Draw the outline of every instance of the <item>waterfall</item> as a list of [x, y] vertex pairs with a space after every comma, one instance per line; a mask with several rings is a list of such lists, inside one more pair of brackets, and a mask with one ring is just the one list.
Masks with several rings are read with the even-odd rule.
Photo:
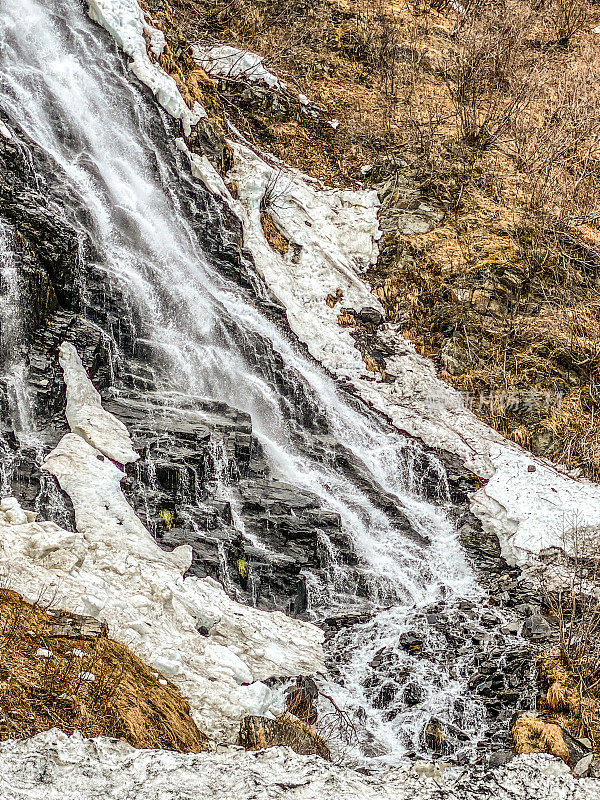
[[[199, 243], [198, 236], [178, 196], [178, 169], [184, 169], [176, 150], [167, 144], [158, 113], [134, 84], [107, 37], [87, 19], [78, 0], [3, 0], [0, 22], [1, 107], [11, 121], [48, 154], [67, 178], [72, 193], [87, 211], [88, 232], [101, 258], [108, 285], [119, 285], [143, 322], [146, 341], [162, 362], [162, 388], [221, 402], [251, 415], [253, 429], [274, 477], [319, 497], [323, 508], [338, 513], [360, 563], [370, 614], [368, 620], [344, 629], [331, 641], [336, 673], [327, 691], [360, 720], [369, 746], [360, 743], [350, 757], [373, 764], [396, 763], [406, 752], [423, 751], [422, 728], [432, 713], [455, 724], [466, 734], [464, 752], [472, 752], [485, 727], [483, 706], [469, 695], [466, 684], [472, 664], [468, 656], [454, 664], [447, 643], [430, 621], [432, 607], [442, 605], [450, 621], [460, 625], [460, 604], [466, 600], [476, 607], [482, 594], [460, 548], [456, 532], [442, 505], [433, 505], [421, 496], [413, 463], [418, 447], [352, 401], [304, 352], [289, 332], [263, 315], [243, 288], [223, 278]], [[308, 578], [310, 612], [316, 621], [339, 612], [341, 578], [334, 547], [323, 541], [334, 586], [328, 590]], [[2, 307], [10, 326], [15, 306], [9, 237], [0, 237], [5, 285]], [[329, 446], [348, 452], [360, 467], [366, 482], [355, 481], [324, 452]], [[207, 229], [221, 236], [220, 207], [197, 186]], [[401, 646], [401, 636], [417, 629], [431, 657], [423, 659]], [[313, 431], [301, 427], [307, 417], [322, 420], [327, 432], [321, 452], [310, 444]], [[274, 381], [270, 360], [282, 360], [294, 391], [288, 394]], [[346, 610], [365, 610], [365, 599], [343, 594]], [[391, 498], [409, 526], [389, 513], [377, 496]], [[432, 459], [431, 470], [437, 472], [441, 496], [447, 489], [444, 472]], [[494, 636], [483, 631], [479, 647], [486, 648]], [[405, 702], [409, 684], [415, 687], [416, 702]], [[15, 388], [27, 382], [14, 367]]]
[[24, 444], [34, 435], [35, 426], [30, 398], [27, 392], [27, 367], [22, 351], [23, 334], [20, 309], [21, 299], [21, 287], [18, 266], [10, 242], [11, 235], [7, 225], [0, 223], [0, 361], [2, 373], [0, 379], [6, 386], [9, 407], [15, 432], [20, 441]]

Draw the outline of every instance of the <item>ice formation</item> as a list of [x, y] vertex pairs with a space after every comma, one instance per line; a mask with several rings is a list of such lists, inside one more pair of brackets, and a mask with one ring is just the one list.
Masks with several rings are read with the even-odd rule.
[[[105, 454], [126, 451], [123, 429], [103, 410], [102, 425], [93, 425], [91, 438], [101, 438], [103, 453], [76, 433], [67, 433], [48, 457], [43, 468], [55, 475], [74, 505], [77, 531], [66, 531], [52, 522], [34, 521], [34, 515], [22, 511], [14, 498], [4, 498], [0, 507], [0, 565], [6, 585], [31, 601], [44, 597], [51, 605], [106, 621], [113, 637], [129, 645], [142, 659], [177, 684], [190, 703], [197, 723], [210, 736], [232, 738], [244, 714], [267, 714], [280, 710], [276, 693], [262, 681], [270, 677], [312, 674], [323, 670], [320, 629], [277, 612], [267, 613], [238, 604], [229, 598], [215, 580], [183, 576], [191, 562], [191, 548], [182, 545], [171, 552], [162, 551], [129, 506], [119, 487], [124, 474]], [[61, 357], [70, 405], [70, 417], [77, 427], [95, 392], [73, 348], [62, 346]]]
[[72, 343], [64, 342], [60, 348], [59, 361], [64, 372], [67, 386], [66, 415], [71, 431], [77, 434], [92, 446], [109, 458], [122, 464], [130, 463], [138, 459], [139, 455], [133, 450], [126, 426], [114, 416], [103, 409], [100, 396], [90, 381], [82, 365], [76, 350]]
[[90, 17], [104, 27], [114, 38], [117, 43], [131, 59], [130, 68], [137, 78], [150, 88], [160, 104], [171, 116], [182, 121], [185, 135], [190, 135], [192, 127], [207, 113], [197, 102], [193, 110], [189, 109], [179, 91], [173, 78], [151, 61], [148, 55], [144, 33], [148, 34], [154, 54], [161, 52], [165, 42], [161, 32], [146, 22], [142, 10], [136, 0], [88, 0]]

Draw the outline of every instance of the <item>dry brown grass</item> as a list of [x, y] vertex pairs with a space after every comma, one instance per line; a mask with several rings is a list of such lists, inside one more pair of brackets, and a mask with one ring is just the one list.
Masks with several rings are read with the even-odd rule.
[[168, 749], [183, 752], [199, 752], [206, 749], [207, 737], [199, 731], [191, 716], [189, 705], [174, 687], [147, 666], [124, 645], [109, 638], [104, 631], [99, 635], [57, 635], [56, 618], [52, 613], [25, 601], [17, 593], [0, 589], [0, 739], [26, 738], [56, 726], [68, 734], [78, 730], [86, 737], [107, 736], [121, 739], [136, 747]]
[[554, 649], [540, 657], [539, 665], [542, 694], [539, 704], [539, 708], [547, 718], [561, 725], [575, 737], [585, 737], [591, 740], [595, 753], [600, 751], [600, 694], [598, 681], [585, 681], [575, 668], [568, 665], [560, 650]]
[[548, 753], [562, 759], [567, 765], [570, 760], [570, 754], [559, 725], [546, 722], [536, 717], [525, 715], [518, 717], [511, 730], [514, 746], [517, 754], [538, 753]]
[[283, 256], [287, 254], [289, 250], [289, 242], [285, 236], [278, 230], [274, 221], [269, 213], [262, 211], [260, 217], [261, 225], [266, 238], [272, 248]]

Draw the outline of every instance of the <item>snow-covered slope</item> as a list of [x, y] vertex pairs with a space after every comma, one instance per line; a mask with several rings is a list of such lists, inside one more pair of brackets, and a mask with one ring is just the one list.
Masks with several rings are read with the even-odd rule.
[[124, 743], [108, 739], [85, 740], [76, 732], [70, 737], [54, 729], [24, 741], [5, 741], [0, 744], [0, 800], [140, 800], [212, 800], [216, 798], [235, 798], [239, 800], [421, 800], [468, 800], [493, 797], [497, 800], [599, 800], [600, 790], [593, 779], [575, 780], [564, 763], [548, 756], [520, 756], [504, 767], [489, 771], [456, 769], [443, 772], [432, 765], [424, 764], [395, 769], [383, 776], [370, 777], [332, 765], [316, 757], [301, 757], [286, 748], [276, 748], [256, 753], [241, 752], [230, 749], [214, 754], [184, 755], [166, 751], [136, 750]]
[[[192, 560], [190, 546], [182, 546], [169, 553], [160, 549], [128, 504], [119, 487], [124, 474], [111, 460], [76, 433], [65, 435], [45, 462], [45, 469], [55, 475], [75, 506], [76, 532], [66, 531], [51, 522], [35, 522], [31, 513], [21, 511], [14, 497], [5, 499], [0, 506], [0, 566], [7, 587], [18, 591], [31, 601], [43, 597], [55, 607], [92, 616], [108, 623], [112, 636], [125, 643], [144, 660], [175, 683], [190, 702], [197, 724], [211, 736], [233, 738], [243, 715], [279, 711], [276, 694], [262, 681], [271, 677], [310, 674], [323, 670], [320, 629], [277, 612], [266, 613], [233, 602], [215, 580], [182, 577]], [[61, 355], [70, 406], [70, 419], [79, 422], [96, 393], [72, 346], [62, 346]], [[101, 422], [103, 452], [121, 454], [132, 446], [125, 429], [107, 411], [95, 415]]]
[[[396, 353], [386, 361], [386, 382], [367, 371], [348, 331], [337, 324], [337, 308], [330, 309], [324, 302], [328, 294], [342, 288], [344, 305], [359, 309], [364, 305], [381, 307], [359, 274], [377, 257], [377, 199], [374, 192], [331, 191], [284, 165], [271, 163], [239, 143], [234, 143], [235, 165], [230, 177], [237, 182], [239, 200], [234, 200], [206, 158], [190, 154], [192, 170], [210, 189], [228, 202], [243, 222], [246, 241], [262, 277], [287, 310], [290, 326], [311, 352], [333, 375], [352, 384], [367, 402], [388, 416], [398, 428], [420, 438], [427, 444], [457, 454], [472, 471], [489, 482], [474, 495], [472, 509], [486, 527], [498, 533], [508, 560], [527, 565], [531, 556], [549, 547], [561, 547], [575, 527], [600, 527], [600, 487], [574, 479], [509, 442], [478, 419], [466, 407], [462, 396], [437, 378], [433, 364], [416, 353], [413, 347], [389, 324], [385, 334], [393, 343]], [[132, 67], [136, 75], [151, 87], [164, 107], [187, 126], [183, 98], [174, 96], [170, 78], [152, 63], [146, 52], [143, 31], [151, 36], [151, 27], [141, 16], [136, 0], [89, 0], [92, 16], [110, 31], [120, 45], [135, 59]], [[292, 245], [284, 258], [269, 246], [260, 224], [260, 205], [266, 194], [270, 214]]]

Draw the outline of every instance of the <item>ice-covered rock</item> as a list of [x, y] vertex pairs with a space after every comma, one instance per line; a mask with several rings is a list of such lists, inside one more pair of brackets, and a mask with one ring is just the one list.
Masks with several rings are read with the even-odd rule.
[[[279, 698], [263, 681], [269, 677], [302, 675], [323, 671], [322, 632], [314, 626], [275, 612], [263, 612], [233, 602], [214, 579], [183, 578], [191, 562], [191, 549], [184, 545], [169, 553], [161, 550], [128, 504], [119, 487], [125, 473], [77, 433], [65, 435], [47, 459], [43, 468], [55, 475], [74, 505], [77, 531], [66, 531], [51, 522], [33, 521], [14, 499], [4, 499], [0, 508], [0, 567], [7, 585], [31, 601], [41, 598], [70, 612], [89, 615], [108, 623], [113, 637], [128, 644], [137, 655], [175, 682], [190, 702], [197, 723], [211, 736], [233, 736], [245, 714], [263, 714], [279, 709]], [[74, 350], [62, 348], [62, 361], [68, 387], [75, 380], [76, 391], [70, 395], [70, 417], [78, 428], [82, 412], [95, 392]], [[106, 430], [114, 430], [117, 420], [102, 409]], [[126, 431], [121, 430], [120, 448], [132, 447]]]
[[188, 755], [166, 751], [139, 750], [113, 739], [85, 740], [76, 732], [70, 737], [55, 729], [25, 740], [12, 740], [0, 742], [0, 800], [123, 800], [130, 797], [140, 800], [211, 800], [216, 797], [226, 800], [351, 800], [468, 800], [492, 797], [496, 800], [599, 800], [600, 787], [595, 779], [574, 779], [565, 763], [547, 756], [519, 756], [507, 765], [488, 771], [481, 767], [444, 769], [432, 764], [407, 765], [379, 776], [369, 776], [333, 765], [316, 756], [300, 756], [285, 748], [275, 748], [256, 753], [229, 749], [215, 754], [205, 753]]

